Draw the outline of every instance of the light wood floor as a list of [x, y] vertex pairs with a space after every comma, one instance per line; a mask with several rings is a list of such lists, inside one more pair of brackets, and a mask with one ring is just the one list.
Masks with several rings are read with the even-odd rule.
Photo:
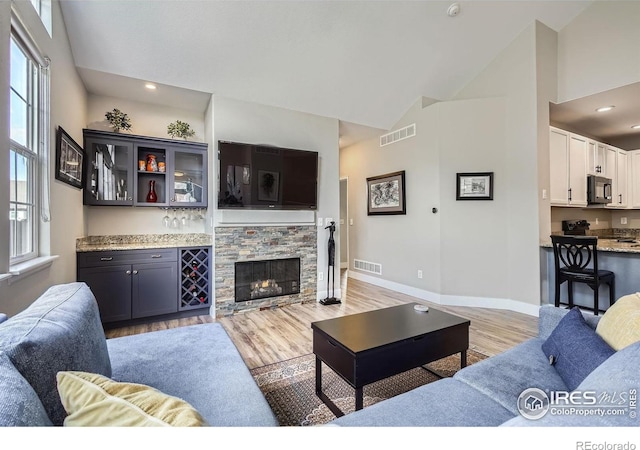
[[342, 280], [342, 303], [338, 305], [324, 306], [316, 302], [292, 305], [271, 310], [254, 311], [218, 319], [207, 315], [115, 329], [106, 331], [107, 338], [122, 336], [188, 325], [217, 321], [225, 328], [250, 370], [251, 369], [312, 353], [312, 337], [311, 322], [407, 303], [421, 303], [470, 319], [470, 348], [489, 356], [500, 353], [521, 342], [537, 335], [537, 318], [519, 313], [496, 309], [441, 306], [353, 279], [348, 279], [343, 273]]

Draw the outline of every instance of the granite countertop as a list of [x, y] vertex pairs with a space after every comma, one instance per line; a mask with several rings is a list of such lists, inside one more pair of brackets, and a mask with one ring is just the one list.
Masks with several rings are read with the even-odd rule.
[[127, 250], [187, 247], [194, 246], [205, 246], [212, 245], [212, 235], [201, 233], [188, 233], [186, 234], [162, 234], [128, 235], [98, 236], [89, 236], [76, 239], [76, 252]]
[[[597, 247], [599, 251], [613, 252], [624, 253], [636, 253], [640, 254], [640, 238], [636, 238], [636, 243], [620, 242], [616, 239], [611, 239], [599, 238]], [[552, 248], [551, 240], [540, 243], [541, 247], [548, 248]]]

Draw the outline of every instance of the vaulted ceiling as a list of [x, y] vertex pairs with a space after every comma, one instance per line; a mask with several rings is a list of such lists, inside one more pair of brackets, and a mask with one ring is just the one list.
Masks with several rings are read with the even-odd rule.
[[[100, 0], [82, 1], [62, 0], [61, 5], [76, 65], [90, 92], [130, 98], [137, 95], [130, 80], [150, 81], [183, 89], [194, 96], [191, 104], [200, 109], [197, 93], [212, 94], [336, 118], [358, 131], [360, 126], [388, 130], [419, 97], [449, 100], [523, 30], [537, 19], [558, 32], [592, 2], [584, 1], [461, 1], [459, 13], [452, 17], [447, 14], [451, 1], [224, 1]], [[160, 93], [156, 93], [156, 101], [165, 101]]]

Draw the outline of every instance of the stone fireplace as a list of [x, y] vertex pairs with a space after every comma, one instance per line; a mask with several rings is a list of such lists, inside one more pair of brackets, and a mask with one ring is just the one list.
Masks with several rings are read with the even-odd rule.
[[300, 293], [300, 258], [292, 258], [250, 261], [240, 261], [235, 263], [235, 302], [242, 302], [257, 299], [296, 294]]
[[290, 304], [316, 301], [317, 293], [317, 231], [314, 225], [298, 226], [259, 226], [215, 227], [215, 317], [228, 316], [241, 311], [273, 308]]

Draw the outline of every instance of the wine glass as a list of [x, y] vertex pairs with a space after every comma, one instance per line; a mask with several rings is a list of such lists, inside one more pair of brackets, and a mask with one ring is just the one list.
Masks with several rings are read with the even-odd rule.
[[163, 225], [168, 228], [170, 225], [171, 217], [170, 219], [169, 212], [169, 208], [165, 207], [164, 206], [163, 210], [165, 210], [165, 215], [162, 220], [163, 220]]
[[186, 226], [188, 218], [187, 219], [186, 209], [184, 208], [182, 208], [182, 215], [181, 220], [182, 226]]
[[180, 221], [177, 216], [177, 210], [174, 209], [173, 211], [172, 209], [173, 217], [171, 224], [172, 228], [176, 228], [176, 229], [180, 227]]

